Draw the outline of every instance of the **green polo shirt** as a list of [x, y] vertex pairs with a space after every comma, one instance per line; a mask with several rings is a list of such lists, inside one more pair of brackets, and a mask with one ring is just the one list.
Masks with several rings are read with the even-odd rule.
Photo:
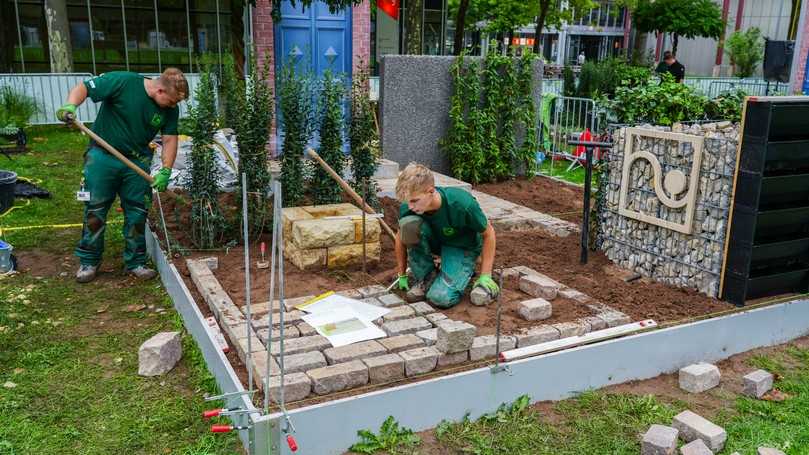
[[488, 221], [478, 202], [469, 192], [459, 188], [449, 187], [435, 187], [442, 199], [442, 203], [439, 209], [433, 213], [427, 213], [419, 215], [409, 209], [407, 203], [401, 203], [400, 208], [400, 218], [409, 215], [421, 216], [430, 227], [434, 236], [441, 245], [448, 245], [475, 252], [479, 254], [482, 249], [482, 234], [488, 226]]
[[134, 72], [115, 71], [84, 81], [89, 97], [95, 102], [103, 102], [93, 125], [92, 130], [116, 149], [131, 158], [140, 159], [150, 157], [152, 153], [148, 145], [158, 132], [167, 135], [177, 135], [178, 107], [162, 108], [147, 94], [144, 84], [144, 77]]

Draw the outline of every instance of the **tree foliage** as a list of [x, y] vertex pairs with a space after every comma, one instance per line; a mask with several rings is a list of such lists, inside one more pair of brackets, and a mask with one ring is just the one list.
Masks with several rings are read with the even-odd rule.
[[702, 37], [718, 39], [724, 30], [725, 24], [721, 16], [721, 8], [712, 0], [638, 0], [632, 15], [633, 24], [639, 31], [647, 33], [668, 33], [672, 35], [673, 51], [676, 55], [679, 37], [691, 38]]
[[619, 123], [628, 123], [647, 122], [658, 125], [670, 125], [675, 122], [702, 120], [705, 116], [705, 108], [709, 99], [688, 85], [675, 82], [672, 75], [666, 73], [661, 75], [661, 84], [645, 84], [632, 87], [620, 87], [616, 89], [615, 97], [607, 104], [617, 116]]
[[528, 51], [521, 59], [490, 53], [483, 59], [476, 59], [468, 62], [463, 54], [457, 58], [451, 69], [453, 80], [453, 93], [451, 97], [450, 127], [441, 144], [449, 159], [453, 174], [457, 178], [475, 183], [501, 180], [522, 172], [532, 175], [536, 161], [535, 154], [537, 148], [535, 122], [536, 113], [531, 91], [533, 75], [532, 62], [536, 57]]
[[536, 20], [535, 23], [535, 38], [533, 52], [538, 55], [541, 55], [540, 47], [541, 43], [540, 39], [543, 29], [547, 27], [559, 27], [565, 22], [570, 22], [574, 16], [579, 17], [582, 13], [598, 6], [598, 4], [592, 0], [569, 0], [565, 2], [561, 2], [558, 0], [538, 0], [535, 2], [528, 2], [534, 4]]
[[764, 52], [764, 42], [760, 30], [756, 27], [752, 27], [744, 31], [736, 31], [728, 38], [725, 44], [725, 52], [729, 55], [731, 62], [735, 67], [734, 75], [742, 78], [751, 76], [760, 62], [762, 61]]
[[226, 224], [218, 203], [219, 186], [218, 181], [219, 176], [215, 158], [215, 152], [211, 146], [216, 128], [216, 110], [214, 94], [214, 83], [209, 65], [205, 65], [200, 74], [200, 79], [194, 94], [196, 104], [189, 107], [189, 133], [193, 140], [188, 164], [189, 170], [184, 185], [191, 199], [191, 239], [198, 248], [215, 248], [221, 239]]
[[312, 106], [313, 95], [312, 75], [296, 69], [295, 64], [286, 64], [281, 71], [279, 82], [280, 123], [284, 134], [281, 165], [281, 178], [283, 189], [284, 207], [300, 205], [304, 195], [303, 159], [305, 152], [305, 148], [311, 137], [314, 112]]
[[[333, 14], [345, 8], [360, 5], [364, 0], [317, 0], [326, 3], [331, 13]], [[281, 5], [284, 0], [269, 0], [271, 10], [271, 14], [274, 22], [278, 22], [282, 20], [281, 9]], [[315, 0], [288, 0], [294, 9], [299, 3], [304, 8], [310, 8], [312, 4]], [[247, 0], [252, 6], [256, 6], [256, 0]]]
[[[320, 143], [318, 152], [321, 157], [338, 175], [342, 175], [344, 163], [343, 144], [343, 127], [344, 123], [343, 108], [345, 93], [345, 84], [342, 78], [327, 70], [322, 77], [319, 101], [319, 137]], [[315, 171], [311, 189], [315, 204], [324, 204], [337, 203], [341, 201], [341, 189], [327, 172], [318, 166]]]
[[375, 124], [374, 111], [369, 97], [368, 74], [367, 69], [361, 64], [362, 69], [354, 73], [351, 92], [351, 104], [349, 130], [349, 137], [351, 153], [351, 166], [353, 178], [352, 186], [357, 193], [364, 196], [367, 190], [369, 202], [376, 206], [376, 183], [373, 177], [377, 167], [377, 152], [376, 147], [379, 140]]

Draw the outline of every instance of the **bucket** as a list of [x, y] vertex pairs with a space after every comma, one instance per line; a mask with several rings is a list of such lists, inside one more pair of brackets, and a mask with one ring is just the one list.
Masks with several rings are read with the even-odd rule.
[[0, 214], [4, 213], [12, 207], [14, 203], [14, 190], [17, 179], [17, 174], [11, 171], [0, 170]]
[[14, 268], [14, 264], [12, 255], [13, 247], [9, 244], [1, 240], [0, 241], [0, 274], [3, 274], [13, 270]]

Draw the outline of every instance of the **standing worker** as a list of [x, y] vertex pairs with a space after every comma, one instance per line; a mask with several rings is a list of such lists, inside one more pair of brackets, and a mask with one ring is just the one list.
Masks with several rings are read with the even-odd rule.
[[676, 58], [672, 51], [664, 51], [663, 58], [659, 63], [655, 70], [657, 74], [661, 74], [667, 73], [671, 74], [676, 82], [679, 83], [684, 79], [685, 73], [685, 68]]
[[[168, 68], [156, 79], [145, 78], [137, 73], [120, 71], [106, 73], [78, 84], [70, 91], [65, 104], [57, 110], [56, 118], [69, 124], [74, 121], [77, 107], [89, 96], [93, 101], [102, 103], [91, 130], [148, 173], [152, 155], [149, 145], [159, 131], [162, 137], [162, 168], [154, 178], [152, 187], [159, 192], [165, 191], [168, 185], [178, 146], [178, 103], [188, 97], [188, 84], [182, 72], [175, 68]], [[85, 202], [84, 219], [81, 239], [75, 251], [81, 263], [76, 275], [77, 282], [86, 283], [95, 279], [103, 254], [107, 214], [117, 194], [124, 212], [123, 236], [125, 240], [124, 261], [128, 273], [140, 279], [152, 279], [157, 273], [146, 266], [145, 223], [152, 195], [146, 180], [91, 140], [86, 152], [83, 171], [84, 191], [89, 192], [89, 198]]]
[[[445, 187], [435, 187], [433, 173], [423, 165], [411, 163], [401, 172], [396, 184], [396, 195], [401, 203], [400, 210], [399, 231], [395, 239], [395, 250], [399, 277], [398, 282], [399, 289], [407, 292], [407, 300], [412, 302], [426, 299], [438, 308], [450, 308], [460, 301], [475, 270], [477, 258], [481, 256], [480, 274], [474, 285], [486, 291], [489, 303], [501, 291], [491, 277], [496, 245], [495, 231], [487, 219], [476, 199], [468, 192], [459, 188]], [[410, 286], [406, 272], [408, 263], [415, 278], [414, 285]], [[434, 256], [440, 256], [440, 269], [436, 270]]]

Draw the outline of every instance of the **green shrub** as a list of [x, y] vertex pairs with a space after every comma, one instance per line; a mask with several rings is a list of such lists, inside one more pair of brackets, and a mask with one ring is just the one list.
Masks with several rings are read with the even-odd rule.
[[367, 70], [363, 69], [354, 73], [351, 92], [351, 105], [349, 129], [349, 137], [351, 152], [351, 166], [353, 178], [352, 186], [357, 193], [364, 197], [367, 190], [368, 203], [378, 207], [376, 196], [376, 183], [373, 177], [377, 167], [377, 152], [374, 147], [378, 142], [378, 136], [375, 125], [374, 117], [375, 113], [369, 97], [368, 76]]
[[563, 95], [567, 97], [571, 97], [575, 96], [576, 92], [576, 85], [575, 76], [571, 67], [566, 64], [563, 69]]
[[713, 120], [726, 120], [734, 122], [739, 122], [741, 118], [743, 103], [745, 98], [748, 94], [743, 89], [738, 89], [734, 91], [724, 92], [708, 102], [705, 108], [707, 118]]
[[191, 239], [198, 248], [205, 249], [218, 247], [226, 228], [226, 224], [218, 203], [218, 197], [220, 190], [218, 183], [219, 174], [215, 159], [215, 152], [211, 146], [216, 128], [216, 110], [214, 94], [214, 83], [209, 65], [205, 65], [200, 73], [200, 80], [195, 90], [195, 105], [189, 108], [188, 130], [193, 140], [189, 160], [189, 171], [184, 184], [191, 200]]
[[282, 69], [279, 80], [279, 99], [281, 116], [280, 120], [284, 136], [282, 151], [281, 170], [281, 179], [283, 190], [284, 207], [295, 206], [300, 204], [304, 196], [303, 160], [305, 148], [311, 137], [312, 131], [313, 115], [312, 102], [313, 96], [310, 76], [296, 71], [294, 64], [287, 64]]
[[[344, 159], [343, 148], [343, 130], [344, 120], [342, 111], [345, 94], [345, 84], [343, 78], [335, 75], [328, 69], [323, 75], [321, 83], [319, 121], [319, 134], [320, 144], [318, 153], [325, 162], [339, 175], [343, 174]], [[315, 204], [323, 204], [340, 203], [342, 196], [340, 187], [325, 170], [318, 166], [315, 172], [312, 184], [312, 192]]]
[[612, 98], [619, 87], [631, 87], [649, 83], [651, 72], [648, 67], [630, 65], [620, 59], [609, 59], [599, 62], [587, 62], [582, 66], [576, 96], [594, 99], [602, 97]]
[[764, 42], [761, 36], [760, 30], [756, 27], [752, 27], [744, 31], [735, 31], [727, 40], [725, 46], [725, 52], [730, 56], [731, 62], [735, 67], [734, 75], [740, 78], [749, 77], [754, 73], [757, 66], [763, 58], [764, 50]]
[[670, 74], [663, 74], [660, 84], [650, 84], [633, 87], [618, 87], [614, 99], [605, 103], [610, 106], [617, 117], [618, 123], [626, 123], [647, 122], [658, 125], [670, 125], [675, 122], [700, 120], [705, 118], [705, 109], [708, 99], [686, 84], [676, 83]]
[[39, 110], [34, 99], [22, 93], [17, 92], [11, 86], [4, 86], [0, 88], [0, 128], [12, 128], [16, 127], [23, 128], [28, 126], [30, 118], [36, 114]]

